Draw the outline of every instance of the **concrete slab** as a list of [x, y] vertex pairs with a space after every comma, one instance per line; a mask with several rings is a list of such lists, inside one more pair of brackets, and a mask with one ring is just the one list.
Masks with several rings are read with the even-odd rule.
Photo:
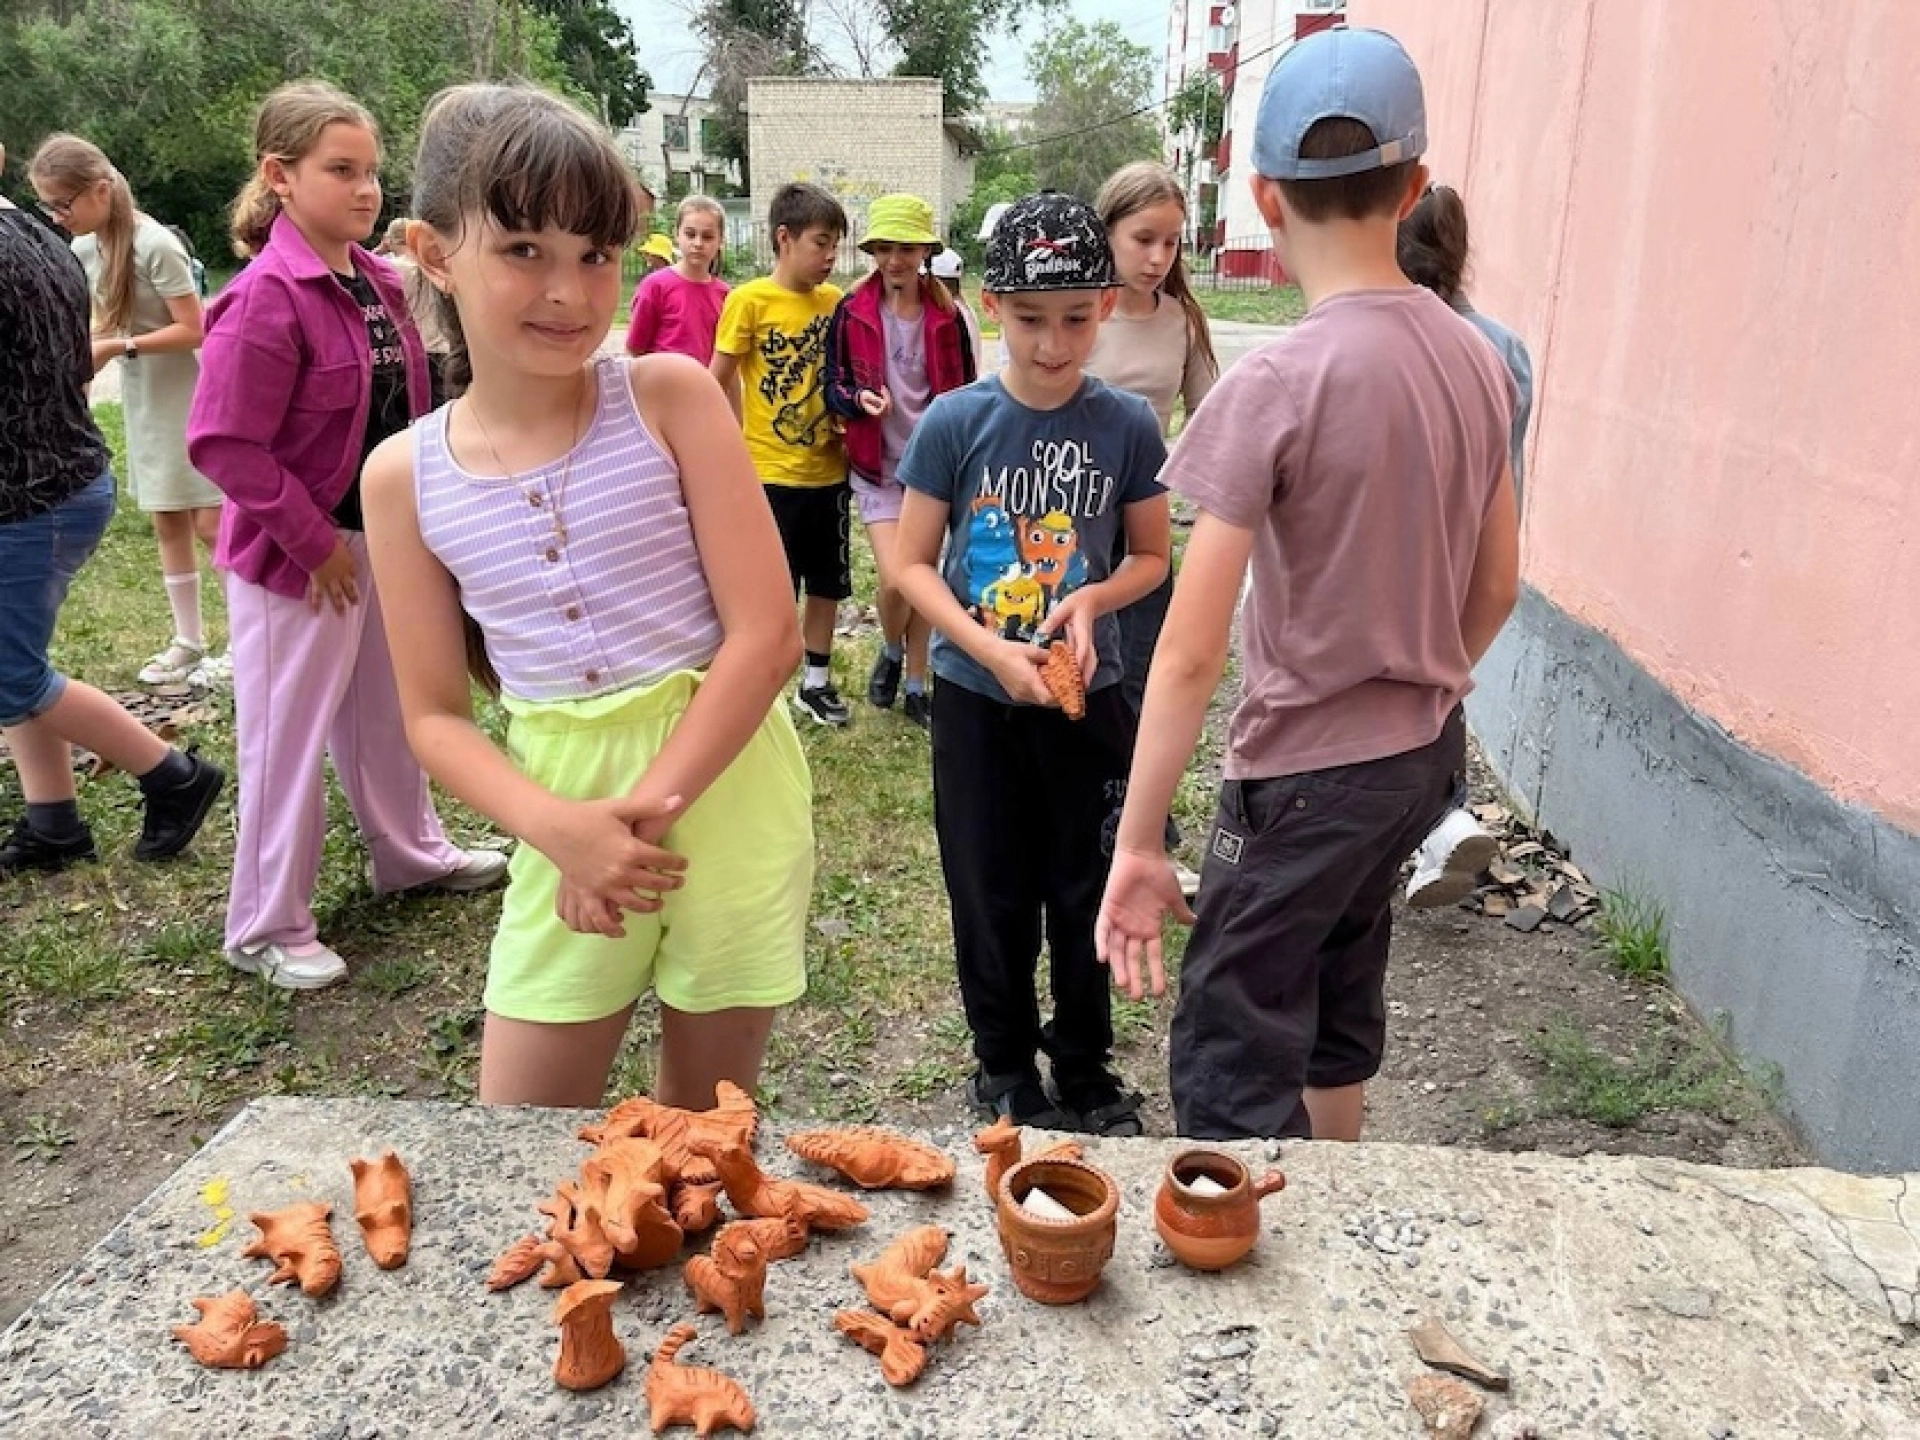
[[[1403, 1388], [1420, 1369], [1405, 1330], [1430, 1315], [1513, 1382], [1510, 1395], [1490, 1397], [1490, 1416], [1523, 1410], [1547, 1437], [1913, 1437], [1920, 1434], [1918, 1176], [1871, 1179], [1818, 1170], [1744, 1172], [1606, 1157], [1575, 1159], [1380, 1145], [1297, 1144], [1284, 1148], [1289, 1189], [1267, 1202], [1261, 1244], [1246, 1263], [1217, 1276], [1188, 1273], [1157, 1248], [1150, 1199], [1176, 1141], [1103, 1141], [1089, 1155], [1123, 1186], [1119, 1243], [1100, 1290], [1080, 1306], [1049, 1310], [1012, 1289], [966, 1130], [927, 1135], [959, 1158], [960, 1176], [950, 1195], [876, 1194], [872, 1221], [773, 1269], [764, 1324], [734, 1338], [710, 1315], [682, 1359], [727, 1370], [754, 1396], [761, 1435], [863, 1437], [1273, 1436], [1394, 1437], [1419, 1434]], [[10, 1437], [272, 1435], [332, 1437], [645, 1433], [644, 1361], [669, 1325], [692, 1314], [677, 1268], [637, 1279], [614, 1312], [630, 1367], [606, 1390], [577, 1396], [553, 1385], [552, 1294], [530, 1286], [489, 1296], [481, 1283], [496, 1254], [539, 1219], [531, 1207], [584, 1157], [575, 1115], [392, 1102], [271, 1099], [252, 1104], [0, 1337], [0, 1433]], [[981, 1326], [939, 1351], [916, 1387], [895, 1392], [881, 1381], [875, 1360], [832, 1332], [832, 1312], [861, 1300], [846, 1267], [921, 1222], [949, 1227], [954, 1261], [992, 1283]], [[331, 1199], [346, 1267], [339, 1291], [318, 1303], [264, 1281], [267, 1262], [242, 1258], [248, 1213], [305, 1198]], [[241, 1286], [290, 1331], [290, 1349], [259, 1372], [210, 1372], [193, 1365], [168, 1328], [193, 1319], [189, 1300]], [[413, 1256], [401, 1271], [376, 1271], [358, 1243], [346, 1160], [394, 1146], [414, 1169], [417, 1218]], [[799, 1174], [772, 1129], [759, 1146], [768, 1169]], [[1269, 1146], [1232, 1146], [1259, 1168]]]

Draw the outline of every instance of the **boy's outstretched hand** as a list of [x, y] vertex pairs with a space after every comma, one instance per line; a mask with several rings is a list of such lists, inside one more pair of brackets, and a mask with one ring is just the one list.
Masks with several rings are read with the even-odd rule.
[[1191, 926], [1196, 918], [1185, 899], [1171, 861], [1162, 853], [1148, 854], [1116, 848], [1096, 924], [1095, 935], [1097, 957], [1111, 969], [1114, 987], [1124, 989], [1136, 1000], [1147, 991], [1158, 997], [1166, 988], [1161, 936], [1164, 916], [1171, 914], [1182, 924]]

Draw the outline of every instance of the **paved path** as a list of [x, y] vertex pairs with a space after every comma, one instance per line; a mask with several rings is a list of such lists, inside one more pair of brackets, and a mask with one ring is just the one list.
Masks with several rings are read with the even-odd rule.
[[[1817, 1169], [1753, 1172], [1613, 1157], [1562, 1158], [1382, 1144], [1289, 1143], [1279, 1157], [1290, 1184], [1265, 1204], [1259, 1249], [1221, 1275], [1189, 1273], [1156, 1248], [1151, 1198], [1177, 1141], [1095, 1141], [1088, 1154], [1122, 1189], [1117, 1249], [1094, 1296], [1076, 1307], [1042, 1308], [1013, 1290], [966, 1130], [928, 1134], [960, 1164], [951, 1193], [868, 1195], [872, 1220], [772, 1269], [764, 1322], [734, 1338], [710, 1315], [683, 1359], [737, 1376], [759, 1407], [758, 1436], [878, 1440], [1031, 1437], [1406, 1437], [1418, 1434], [1405, 1385], [1422, 1371], [1405, 1331], [1430, 1316], [1511, 1383], [1477, 1433], [1519, 1410], [1548, 1437], [1846, 1440], [1920, 1435], [1920, 1357], [1913, 1344], [1920, 1276], [1920, 1175], [1866, 1180]], [[13, 1440], [78, 1437], [569, 1435], [587, 1440], [645, 1433], [644, 1362], [671, 1323], [695, 1319], [678, 1268], [643, 1272], [617, 1300], [613, 1319], [629, 1368], [605, 1390], [575, 1396], [554, 1385], [553, 1295], [529, 1285], [490, 1296], [481, 1284], [496, 1254], [540, 1221], [532, 1206], [581, 1164], [580, 1114], [403, 1102], [273, 1099], [253, 1102], [0, 1337], [0, 1432]], [[952, 1263], [990, 1285], [979, 1326], [937, 1351], [914, 1388], [890, 1390], [871, 1358], [833, 1332], [834, 1311], [861, 1303], [846, 1266], [927, 1222], [950, 1230]], [[267, 1263], [240, 1254], [254, 1233], [245, 1216], [303, 1199], [329, 1200], [346, 1273], [336, 1293], [318, 1302], [265, 1282]], [[291, 1335], [289, 1350], [257, 1373], [202, 1371], [168, 1333], [194, 1318], [189, 1301], [239, 1287]], [[390, 1146], [412, 1167], [416, 1215], [412, 1258], [396, 1272], [374, 1270], [356, 1234], [347, 1159]], [[758, 1158], [772, 1172], [804, 1170], [763, 1128]], [[1232, 1146], [1258, 1171], [1269, 1145]]]

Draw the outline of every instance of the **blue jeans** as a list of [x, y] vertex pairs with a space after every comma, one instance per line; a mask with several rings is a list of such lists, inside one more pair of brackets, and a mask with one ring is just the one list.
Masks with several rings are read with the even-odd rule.
[[77, 572], [96, 549], [115, 509], [115, 482], [109, 470], [54, 509], [21, 521], [0, 525], [0, 727], [14, 726], [36, 718], [58, 702], [67, 680], [49, 664], [48, 651], [57, 616]]

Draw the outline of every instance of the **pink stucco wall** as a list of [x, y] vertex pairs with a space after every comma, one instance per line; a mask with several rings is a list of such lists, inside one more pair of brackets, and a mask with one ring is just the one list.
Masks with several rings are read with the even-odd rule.
[[1350, 0], [1350, 24], [1390, 29], [1408, 46], [1427, 80], [1432, 169], [1466, 196], [1475, 240], [1473, 300], [1528, 339], [1539, 376], [1523, 535], [1527, 580], [1563, 609], [1604, 631], [1682, 700], [1845, 799], [1920, 831], [1920, 179], [1920, 5], [1908, 0], [1743, 3], [1739, 0]]

